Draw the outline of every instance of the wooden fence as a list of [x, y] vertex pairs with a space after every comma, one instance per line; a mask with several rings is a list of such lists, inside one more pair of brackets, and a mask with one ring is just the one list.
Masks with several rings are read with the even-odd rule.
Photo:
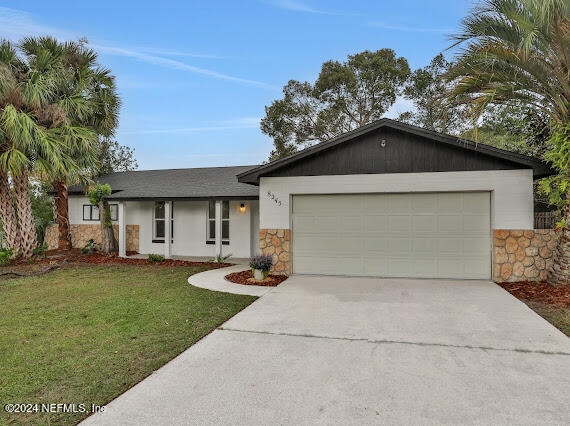
[[534, 229], [551, 229], [555, 228], [556, 222], [558, 222], [560, 219], [558, 212], [554, 211], [550, 212], [536, 212], [534, 215]]

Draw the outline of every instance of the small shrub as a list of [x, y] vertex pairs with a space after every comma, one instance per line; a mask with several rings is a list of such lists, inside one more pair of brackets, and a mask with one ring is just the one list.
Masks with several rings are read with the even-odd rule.
[[44, 258], [46, 257], [46, 253], [48, 248], [48, 244], [44, 243], [43, 244], [37, 247], [33, 250], [33, 255]]
[[96, 244], [93, 239], [89, 239], [84, 247], [81, 248], [80, 251], [83, 254], [92, 254], [96, 249]]
[[218, 254], [213, 260], [213, 262], [218, 263], [225, 263], [232, 255], [233, 254], [229, 254], [224, 256], [222, 254]]
[[271, 256], [269, 255], [257, 255], [250, 258], [249, 265], [252, 269], [257, 269], [266, 272], [268, 272], [273, 264], [273, 260]]
[[12, 249], [0, 249], [0, 266], [7, 266], [11, 264], [13, 251]]
[[152, 254], [148, 254], [148, 261], [151, 262], [164, 262], [165, 259], [164, 256], [158, 254], [154, 254], [150, 253]]

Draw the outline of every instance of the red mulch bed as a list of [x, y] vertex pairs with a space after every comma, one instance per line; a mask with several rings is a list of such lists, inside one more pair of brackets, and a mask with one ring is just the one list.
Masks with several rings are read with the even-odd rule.
[[253, 275], [251, 270], [247, 270], [240, 272], [232, 273], [225, 276], [225, 279], [233, 283], [245, 285], [272, 286], [276, 286], [287, 279], [288, 277], [284, 275], [268, 275], [267, 278], [261, 281], [256, 281]]
[[565, 308], [570, 308], [570, 285], [560, 286], [554, 286], [544, 282], [537, 283], [532, 281], [522, 281], [513, 283], [503, 282], [498, 284], [513, 295], [519, 299], [533, 301], [538, 301], [547, 304]]
[[[68, 263], [101, 264], [115, 264], [138, 265], [152, 265], [169, 267], [190, 266], [206, 266], [214, 268], [219, 268], [233, 265], [230, 263], [203, 262], [184, 261], [180, 260], [167, 259], [162, 262], [149, 262], [148, 259], [121, 258], [116, 254], [107, 254], [96, 252], [89, 254], [82, 254], [79, 249], [72, 249], [70, 250], [50, 250], [46, 252], [46, 258], [37, 258], [33, 260], [33, 264], [51, 264], [63, 262]], [[28, 265], [29, 261], [20, 261], [14, 265]], [[127, 255], [138, 254], [135, 252], [127, 252]]]

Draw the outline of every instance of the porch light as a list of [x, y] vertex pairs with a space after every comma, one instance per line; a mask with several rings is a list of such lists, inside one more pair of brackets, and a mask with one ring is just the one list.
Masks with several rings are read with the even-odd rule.
[[245, 213], [246, 209], [246, 207], [244, 203], [241, 203], [240, 206], [240, 213]]

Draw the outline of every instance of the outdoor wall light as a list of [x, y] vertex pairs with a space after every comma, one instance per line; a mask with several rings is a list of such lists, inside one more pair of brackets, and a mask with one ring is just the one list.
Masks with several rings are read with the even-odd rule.
[[240, 206], [240, 213], [245, 213], [246, 209], [246, 207], [244, 203], [241, 203]]
[[384, 139], [383, 138], [380, 142], [380, 145], [383, 149], [386, 145], [386, 140]]

